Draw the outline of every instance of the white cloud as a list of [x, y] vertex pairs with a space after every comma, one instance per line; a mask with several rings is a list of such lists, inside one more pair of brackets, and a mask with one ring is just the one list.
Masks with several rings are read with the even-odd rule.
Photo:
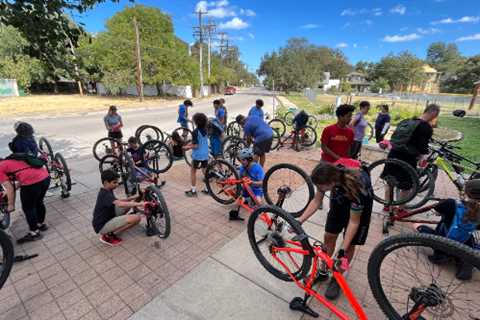
[[250, 25], [238, 17], [235, 17], [229, 21], [222, 23], [220, 23], [219, 28], [220, 29], [233, 29], [238, 30], [247, 28]]
[[367, 25], [372, 25], [373, 23], [373, 21], [369, 19], [368, 19], [363, 22], [363, 23]]
[[382, 16], [383, 14], [383, 12], [381, 8], [376, 8], [372, 9], [372, 12], [374, 16]]
[[347, 8], [341, 12], [341, 16], [353, 16], [361, 14], [365, 14], [369, 12], [369, 10], [364, 8], [356, 10], [355, 9]]
[[229, 5], [229, 1], [227, 0], [222, 0], [218, 1], [214, 4], [218, 7], [224, 7]]
[[357, 43], [354, 43], [353, 46], [353, 48], [357, 48], [358, 47]]
[[480, 20], [480, 16], [465, 16], [458, 19], [456, 20], [449, 17], [441, 20], [431, 22], [431, 24], [435, 25], [438, 24], [446, 24], [465, 23], [478, 23]]
[[348, 47], [348, 44], [344, 42], [341, 42], [337, 44], [336, 47], [339, 48], [344, 48]]
[[455, 40], [458, 42], [469, 41], [479, 41], [480, 39], [480, 33], [478, 33], [473, 35], [461, 37]]
[[226, 8], [222, 7], [218, 7], [213, 9], [208, 10], [207, 16], [217, 18], [223, 18], [227, 17], [236, 16], [236, 14], [233, 10]]
[[384, 37], [382, 41], [387, 42], [403, 42], [412, 41], [421, 38], [421, 36], [416, 33], [411, 33], [413, 34], [401, 35], [396, 35], [390, 36], [388, 35]]
[[416, 31], [421, 34], [426, 35], [431, 34], [435, 34], [440, 32], [440, 30], [436, 28], [417, 28]]
[[309, 23], [311, 24], [306, 24], [299, 27], [302, 29], [314, 29], [319, 28], [319, 25], [317, 24]]
[[243, 15], [253, 17], [251, 16], [256, 16], [256, 14], [253, 10], [249, 9], [240, 9], [240, 14]]
[[196, 4], [195, 11], [196, 12], [206, 12], [208, 8], [208, 4], [207, 1], [200, 1]]
[[255, 39], [255, 37], [253, 33], [248, 33], [248, 35], [251, 39]]
[[400, 4], [397, 5], [390, 9], [390, 12], [394, 14], [398, 14], [403, 15], [406, 13], [407, 8], [404, 6]]

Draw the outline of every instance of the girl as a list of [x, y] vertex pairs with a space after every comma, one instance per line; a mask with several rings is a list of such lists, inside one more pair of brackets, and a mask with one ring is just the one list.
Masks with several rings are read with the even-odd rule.
[[385, 104], [380, 106], [381, 110], [381, 111], [377, 116], [375, 123], [375, 134], [376, 142], [379, 143], [383, 141], [385, 136], [387, 133], [390, 126], [390, 122], [391, 120], [389, 112], [389, 106]]
[[370, 107], [370, 103], [367, 101], [361, 101], [360, 104], [360, 110], [353, 118], [350, 125], [354, 131], [354, 140], [350, 151], [351, 153], [351, 158], [357, 159], [360, 153], [362, 146], [363, 140], [365, 136], [365, 131], [368, 125], [368, 120], [364, 117], [368, 114]]
[[116, 139], [121, 140], [123, 136], [121, 129], [123, 126], [122, 118], [121, 117], [117, 112], [117, 107], [113, 105], [112, 106], [111, 105], [107, 114], [104, 118], [104, 122], [107, 130], [108, 132], [108, 137]]
[[37, 143], [34, 137], [34, 130], [32, 126], [28, 123], [24, 122], [16, 122], [14, 125], [14, 129], [17, 135], [13, 139], [9, 144], [10, 150], [14, 153], [25, 153], [29, 154], [33, 156], [37, 156], [39, 151]]
[[[324, 243], [328, 254], [332, 256], [335, 250], [336, 242], [339, 234], [343, 231], [344, 237], [343, 243], [337, 255], [340, 258], [346, 257], [350, 262], [354, 254], [356, 245], [364, 245], [368, 234], [373, 204], [373, 194], [370, 177], [367, 172], [361, 168], [349, 169], [322, 162], [313, 169], [311, 176], [312, 182], [317, 186], [317, 193], [299, 220], [302, 223], [309, 219], [317, 210], [321, 205], [324, 194], [328, 191], [331, 191], [330, 209], [328, 213], [325, 228]], [[332, 300], [337, 298], [340, 292], [340, 287], [333, 277], [324, 295], [329, 299]]]

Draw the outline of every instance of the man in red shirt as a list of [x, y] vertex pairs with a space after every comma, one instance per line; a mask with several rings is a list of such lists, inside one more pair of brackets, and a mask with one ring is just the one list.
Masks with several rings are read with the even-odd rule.
[[321, 159], [326, 162], [333, 163], [341, 158], [349, 158], [350, 153], [350, 149], [353, 143], [354, 137], [354, 133], [352, 129], [348, 127], [352, 117], [355, 106], [344, 104], [338, 107], [336, 111], [337, 123], [336, 123], [325, 128], [322, 133], [321, 140], [322, 155]]

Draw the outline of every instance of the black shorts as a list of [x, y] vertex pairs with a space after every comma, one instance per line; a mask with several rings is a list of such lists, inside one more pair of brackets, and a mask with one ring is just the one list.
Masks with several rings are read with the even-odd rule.
[[258, 156], [262, 156], [269, 152], [271, 149], [272, 144], [273, 140], [273, 137], [270, 138], [259, 142], [254, 142], [253, 146], [253, 150], [254, 154]]
[[110, 138], [119, 139], [119, 140], [123, 138], [123, 135], [121, 131], [117, 131], [115, 132], [108, 132], [108, 137]]
[[[410, 190], [413, 186], [413, 182], [408, 174], [397, 165], [391, 164], [386, 163], [383, 171], [380, 178], [384, 178], [390, 176], [394, 177], [398, 185], [396, 185], [397, 188], [403, 190]], [[392, 149], [389, 153], [387, 159], [395, 159], [403, 161], [410, 165], [415, 171], [417, 167], [417, 159], [415, 155], [410, 155], [410, 154]]]
[[[343, 196], [336, 199], [337, 195], [332, 191], [332, 199], [330, 202], [330, 209], [328, 213], [325, 228], [326, 232], [339, 235], [342, 231], [345, 233], [350, 219], [351, 201]], [[372, 210], [373, 208], [373, 199], [363, 202], [364, 207], [361, 214], [360, 225], [352, 241], [351, 245], [364, 245], [366, 241], [368, 234]]]
[[350, 152], [350, 157], [353, 159], [357, 159], [360, 153], [362, 146], [362, 141], [353, 141]]
[[192, 160], [192, 167], [196, 169], [206, 168], [208, 165], [208, 160]]

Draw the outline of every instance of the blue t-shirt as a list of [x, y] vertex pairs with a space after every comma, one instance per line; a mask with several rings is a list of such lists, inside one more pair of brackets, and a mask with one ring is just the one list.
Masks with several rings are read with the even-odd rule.
[[248, 114], [248, 117], [258, 117], [262, 119], [263, 121], [264, 117], [264, 113], [262, 108], [258, 108], [255, 106], [253, 106], [250, 110]]
[[[253, 181], [263, 181], [265, 174], [263, 168], [256, 162], [252, 164], [252, 165], [248, 170], [242, 165], [239, 170], [240, 177], [247, 177], [251, 179]], [[261, 186], [254, 186], [253, 184], [249, 186], [251, 188], [254, 195], [258, 197], [262, 197], [263, 195], [263, 187]]]
[[225, 109], [223, 107], [219, 107], [216, 111], [215, 113], [216, 117], [220, 123], [223, 123], [225, 116]]
[[187, 107], [185, 105], [181, 104], [178, 109], [178, 116], [177, 123], [182, 123], [187, 121]]
[[192, 159], [195, 160], [200, 161], [204, 161], [208, 160], [209, 156], [209, 153], [208, 138], [206, 130], [205, 130], [197, 128], [193, 131], [192, 136], [192, 144], [197, 145], [197, 147], [193, 149], [192, 150]]
[[243, 128], [245, 136], [251, 136], [257, 144], [258, 143], [270, 139], [273, 135], [272, 129], [263, 119], [256, 116], [249, 116], [246, 120]]

